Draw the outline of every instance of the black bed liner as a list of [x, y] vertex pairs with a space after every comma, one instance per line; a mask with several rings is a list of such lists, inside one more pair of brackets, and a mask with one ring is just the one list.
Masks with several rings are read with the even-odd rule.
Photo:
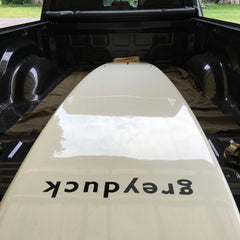
[[18, 170], [27, 154], [28, 153], [37, 137], [38, 136], [32, 136], [28, 137], [24, 136], [12, 137], [4, 136], [0, 136], [0, 202], [3, 197], [5, 193], [13, 179]]
[[240, 168], [235, 167], [235, 169], [231, 166], [224, 163], [224, 157], [223, 153], [226, 148], [230, 145], [231, 141], [240, 144], [240, 138], [239, 136], [240, 134], [235, 132], [236, 133], [225, 133], [211, 134], [207, 134], [206, 136], [210, 144], [221, 167], [225, 177], [228, 183], [234, 198], [240, 212]]

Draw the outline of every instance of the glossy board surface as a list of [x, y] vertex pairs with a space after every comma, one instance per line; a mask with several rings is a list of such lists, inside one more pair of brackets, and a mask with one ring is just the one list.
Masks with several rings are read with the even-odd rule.
[[169, 240], [177, 239], [192, 240], [208, 239], [215, 240], [238, 239], [240, 235], [240, 225], [239, 214], [219, 165], [197, 121], [183, 98], [167, 77], [158, 69], [152, 65], [143, 63], [112, 63], [101, 66], [88, 75], [73, 91], [66, 99], [49, 122], [34, 145], [24, 162], [2, 202], [0, 208], [0, 239], [75, 239], [143, 240], [147, 239], [156, 240], [162, 239]]

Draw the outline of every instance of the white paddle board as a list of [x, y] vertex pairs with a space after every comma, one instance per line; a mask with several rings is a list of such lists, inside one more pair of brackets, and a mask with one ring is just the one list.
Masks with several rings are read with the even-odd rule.
[[112, 63], [101, 66], [88, 75], [73, 91], [61, 105], [42, 132], [26, 158], [1, 203], [0, 210], [0, 239], [7, 240], [55, 240], [59, 239], [84, 240], [192, 240], [233, 240], [240, 239], [240, 224], [238, 211], [221, 169], [198, 123], [186, 102], [168, 78], [155, 66], [144, 63]]

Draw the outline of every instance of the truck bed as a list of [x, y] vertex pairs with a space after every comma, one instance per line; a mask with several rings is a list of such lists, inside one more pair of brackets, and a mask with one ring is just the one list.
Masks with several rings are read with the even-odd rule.
[[[240, 126], [236, 124], [231, 114], [225, 114], [215, 105], [197, 89], [194, 82], [188, 73], [183, 69], [176, 67], [169, 67], [163, 71], [177, 88], [185, 99], [193, 111], [199, 122], [202, 128], [206, 134], [213, 133], [217, 133], [221, 131], [240, 130]], [[52, 91], [42, 101], [32, 112], [25, 113], [22, 119], [8, 130], [5, 133], [5, 135], [14, 136], [22, 135], [26, 136], [31, 135], [38, 135], [42, 130], [55, 111], [66, 97], [75, 87], [89, 72], [74, 72], [65, 79]]]
[[[240, 210], [240, 165], [239, 158], [235, 158], [231, 166], [224, 158], [224, 150], [231, 144], [240, 143], [240, 44], [240, 30], [239, 25], [203, 17], [199, 1], [142, 1], [143, 5], [136, 9], [125, 5], [126, 1], [116, 2], [110, 7], [105, 8], [100, 1], [45, 1], [40, 21], [0, 30], [0, 193], [2, 210], [9, 213], [5, 205], [16, 200], [25, 198], [23, 204], [28, 208], [21, 213], [22, 208], [17, 205], [9, 224], [3, 216], [1, 220], [9, 230], [9, 234], [19, 239], [21, 234], [14, 234], [14, 230], [22, 224], [32, 231], [26, 231], [32, 240], [32, 233], [37, 233], [35, 239], [43, 236], [33, 229], [38, 224], [30, 217], [30, 223], [21, 221], [29, 210], [28, 217], [36, 214], [31, 209], [30, 200], [41, 201], [44, 188], [38, 188], [39, 177], [37, 171], [52, 178], [61, 166], [58, 156], [65, 158], [73, 146], [79, 154], [79, 159], [62, 159], [66, 164], [61, 171], [64, 177], [74, 175], [77, 169], [84, 171], [84, 165], [89, 166], [102, 154], [105, 166], [97, 160], [91, 168], [86, 168], [89, 173], [101, 168], [105, 171], [113, 167], [109, 172], [119, 172], [115, 164], [121, 164], [121, 176], [125, 178], [132, 166], [112, 156], [143, 159], [140, 153], [145, 149], [145, 157], [151, 161], [144, 167], [145, 161], [134, 161], [133, 169], [141, 168], [141, 174], [148, 172], [148, 168], [151, 164], [153, 171], [149, 171], [150, 181], [155, 172], [160, 184], [163, 176], [170, 177], [181, 170], [185, 173], [190, 173], [194, 188], [198, 186], [206, 193], [204, 200], [198, 194], [195, 203], [200, 205], [196, 213], [197, 227], [190, 227], [186, 234], [193, 230], [193, 237], [203, 226], [198, 224], [201, 218], [217, 238], [232, 239], [230, 225], [239, 222], [230, 220], [228, 206], [233, 205], [238, 219], [237, 210], [223, 175], [225, 176], [239, 210]], [[141, 62], [146, 62], [160, 68], [172, 82], [168, 81], [161, 72], [164, 82], [157, 78], [151, 79], [150, 75], [136, 67], [132, 77], [124, 72], [118, 74], [119, 69], [110, 64], [114, 68], [100, 68], [108, 71], [102, 79], [98, 73], [92, 82], [90, 71], [117, 58], [125, 58], [137, 55]], [[180, 215], [177, 211], [176, 218], [171, 214], [175, 208], [182, 212], [183, 216], [194, 214], [191, 201], [186, 201], [187, 210], [178, 208], [186, 200], [174, 203], [163, 222], [173, 217], [177, 219]], [[141, 136], [141, 144], [134, 144], [136, 156], [132, 155], [128, 138], [122, 138], [122, 130], [130, 137]], [[37, 210], [41, 214], [46, 212], [60, 223], [66, 220], [66, 214], [59, 218], [41, 204]], [[131, 215], [128, 210], [126, 216], [134, 221], [125, 220], [125, 225], [140, 229], [141, 225], [135, 225], [138, 214]], [[172, 233], [179, 238], [179, 228], [175, 232], [171, 226], [179, 226], [171, 220], [168, 224]], [[23, 181], [19, 177], [23, 171], [33, 176]], [[121, 120], [136, 130], [132, 136]], [[204, 161], [204, 148], [214, 161]], [[75, 220], [75, 209], [71, 215], [80, 230], [82, 221]], [[154, 229], [146, 224], [151, 223], [144, 213], [143, 218], [148, 230]], [[124, 151], [127, 155], [112, 154], [111, 149]], [[111, 131], [109, 119], [114, 121], [117, 132]], [[57, 237], [69, 236], [70, 231], [60, 234], [58, 224]], [[135, 124], [138, 119], [147, 120], [146, 124]], [[86, 75], [90, 76], [80, 86], [76, 87]], [[229, 235], [220, 234], [219, 227], [226, 230]], [[85, 152], [88, 159], [82, 164], [81, 159]], [[79, 214], [85, 222], [90, 215]], [[48, 225], [42, 232], [46, 233], [53, 228]], [[216, 221], [216, 216], [225, 222], [219, 225]], [[167, 192], [164, 188], [166, 194], [171, 193], [172, 179]], [[85, 176], [83, 171], [74, 184], [78, 184], [78, 180]], [[74, 88], [73, 94], [60, 106]], [[3, 239], [7, 231], [1, 228]], [[202, 219], [204, 213], [213, 215]], [[29, 196], [37, 191], [37, 198]], [[21, 189], [26, 189], [27, 195], [21, 193]], [[145, 126], [150, 134], [144, 135]], [[161, 209], [167, 210], [160, 200]], [[176, 86], [184, 99], [178, 93], [172, 83]], [[107, 151], [99, 155], [98, 149]], [[160, 117], [157, 123], [152, 116]], [[214, 212], [219, 202], [222, 206]], [[184, 217], [179, 222], [186, 225]], [[67, 123], [63, 129], [59, 123]], [[53, 126], [54, 131], [49, 131], [49, 126]], [[138, 238], [144, 238], [144, 234], [139, 234]], [[60, 205], [51, 203], [52, 208]], [[191, 225], [193, 218], [186, 221]], [[161, 220], [156, 229], [163, 225]], [[63, 130], [69, 133], [63, 136]], [[208, 211], [206, 207], [213, 203]], [[151, 230], [147, 236], [153, 236]], [[196, 116], [203, 130], [196, 121]], [[200, 134], [203, 141], [198, 141]], [[42, 146], [38, 151], [39, 141]], [[148, 208], [142, 207], [143, 213]], [[17, 184], [19, 188], [12, 191]], [[127, 210], [126, 205], [121, 213]], [[77, 206], [82, 203], [77, 200]], [[230, 198], [225, 201], [227, 194]], [[99, 231], [90, 231], [95, 234]], [[119, 229], [119, 224], [114, 225]], [[58, 146], [64, 146], [61, 150]]]
[[[76, 86], [79, 83], [88, 75], [89, 71], [83, 71], [81, 72], [73, 72], [58, 85], [55, 89], [50, 92], [32, 112], [25, 113], [22, 119], [5, 132], [5, 134], [0, 137], [0, 141], [2, 150], [0, 154], [0, 171], [1, 175], [0, 180], [0, 200], [4, 194], [21, 164], [34, 142], [53, 114], [67, 96]], [[237, 133], [240, 128], [235, 122], [231, 114], [225, 114], [207, 98], [202, 93], [196, 86], [189, 74], [184, 69], [177, 67], [169, 67], [163, 71], [178, 89], [193, 111], [212, 146], [215, 150], [214, 152], [225, 174], [237, 204], [240, 208], [240, 176], [238, 172], [225, 165], [223, 161], [223, 152], [228, 145], [230, 140], [240, 143], [239, 134]]]
[[[205, 220], [206, 224], [202, 226], [203, 230], [197, 239], [204, 239], [203, 235], [210, 239], [236, 239], [239, 234], [237, 207], [233, 203], [229, 189], [216, 159], [201, 129], [188, 105], [174, 86], [159, 69], [149, 64], [114, 64], [110, 63], [96, 69], [83, 80], [65, 100], [44, 129], [29, 153], [10, 187], [1, 204], [1, 223], [0, 232], [4, 239], [10, 239], [12, 235], [17, 239], [40, 239], [44, 238], [57, 239], [68, 234], [73, 222], [85, 224], [73, 228], [75, 232], [71, 239], [78, 239], [82, 236], [97, 239], [92, 227], [98, 220], [97, 228], [102, 230], [98, 237], [114, 236], [118, 230], [120, 239], [145, 239], [147, 235], [151, 235], [151, 239], [163, 238], [168, 239], [191, 239], [195, 236], [201, 219]], [[187, 234], [178, 230], [183, 228], [187, 222], [190, 230]], [[11, 230], [8, 225], [14, 217], [17, 223]], [[146, 226], [137, 231], [129, 226]], [[25, 231], [26, 224], [32, 231]], [[150, 191], [148, 185], [156, 187]], [[59, 187], [52, 189], [55, 182]], [[170, 225], [172, 231], [166, 231]], [[227, 226], [227, 230], [218, 226]], [[94, 184], [93, 190], [88, 186]], [[119, 222], [122, 223], [119, 232]], [[227, 223], [224, 218], [230, 219]]]

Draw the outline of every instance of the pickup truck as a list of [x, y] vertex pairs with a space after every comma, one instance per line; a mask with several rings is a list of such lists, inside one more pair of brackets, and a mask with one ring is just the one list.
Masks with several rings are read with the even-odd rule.
[[196, 0], [138, 0], [134, 1], [96, 0], [56, 0], [45, 0], [40, 21], [0, 29], [0, 198], [0, 238], [7, 239], [169, 239], [238, 239], [240, 226], [239, 214], [240, 204], [240, 156], [239, 152], [240, 136], [240, 25], [203, 17], [200, 2]]

